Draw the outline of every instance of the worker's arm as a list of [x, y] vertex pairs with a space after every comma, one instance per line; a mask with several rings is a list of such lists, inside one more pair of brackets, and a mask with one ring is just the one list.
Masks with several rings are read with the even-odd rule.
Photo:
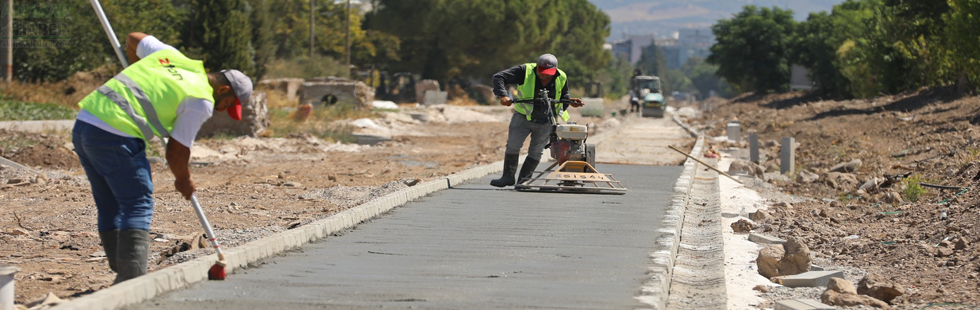
[[[580, 98], [571, 98], [570, 96], [568, 84], [569, 83], [565, 83], [562, 88], [561, 93], [562, 94], [560, 98], [562, 100], [568, 100], [572, 101], [570, 105], [573, 107], [580, 107], [584, 105]], [[567, 109], [567, 105], [563, 108]]]
[[190, 174], [189, 167], [190, 149], [186, 146], [182, 144], [175, 139], [169, 139], [166, 151], [166, 160], [175, 178], [174, 184], [177, 191], [180, 192], [185, 199], [190, 199], [195, 190], [195, 185]]
[[137, 48], [139, 44], [142, 39], [148, 36], [147, 34], [140, 32], [132, 32], [127, 36], [126, 43], [126, 55], [128, 59], [130, 64], [134, 63], [141, 58], [137, 55]]
[[493, 93], [500, 98], [501, 105], [510, 106], [512, 101], [511, 100], [507, 93], [506, 85], [519, 85], [524, 83], [524, 75], [526, 69], [524, 65], [518, 65], [497, 73], [493, 75]]

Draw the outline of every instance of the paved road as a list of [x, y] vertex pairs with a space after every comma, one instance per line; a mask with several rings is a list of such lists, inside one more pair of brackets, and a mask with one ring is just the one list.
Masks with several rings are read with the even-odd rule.
[[496, 190], [487, 185], [494, 176], [487, 176], [408, 204], [342, 235], [304, 246], [302, 250], [269, 260], [259, 266], [230, 275], [226, 281], [208, 281], [129, 308], [134, 309], [350, 309], [371, 308], [456, 309], [632, 309], [644, 306], [634, 299], [645, 276], [661, 216], [681, 167], [631, 166], [600, 164], [598, 170], [615, 175], [630, 191], [625, 195], [601, 195], [515, 192], [511, 190]]

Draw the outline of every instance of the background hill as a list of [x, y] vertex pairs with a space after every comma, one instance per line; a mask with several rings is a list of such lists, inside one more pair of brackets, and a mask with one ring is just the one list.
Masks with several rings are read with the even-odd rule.
[[843, 0], [652, 0], [589, 0], [610, 16], [612, 23], [612, 31], [609, 40], [615, 40], [623, 38], [624, 33], [636, 35], [647, 34], [654, 34], [658, 36], [667, 36], [681, 28], [691, 28], [708, 27], [713, 24], [719, 19], [729, 18], [735, 13], [741, 11], [745, 5], [753, 5], [761, 7], [770, 7], [777, 6], [781, 8], [793, 10], [795, 19], [800, 21], [805, 20], [810, 12], [830, 11], [835, 4], [839, 4]]

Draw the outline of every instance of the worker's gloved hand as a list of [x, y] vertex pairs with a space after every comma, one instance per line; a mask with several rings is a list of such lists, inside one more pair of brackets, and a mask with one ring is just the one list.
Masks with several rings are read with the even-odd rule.
[[195, 185], [193, 180], [189, 178], [185, 179], [176, 179], [174, 182], [175, 187], [178, 192], [180, 192], [185, 199], [190, 200], [192, 195], [195, 191]]
[[512, 104], [512, 99], [509, 97], [503, 96], [505, 97], [500, 97], [500, 104], [504, 106], [511, 106]]
[[580, 98], [571, 98], [568, 100], [572, 101], [570, 105], [577, 108], [580, 107], [582, 107], [584, 104]]

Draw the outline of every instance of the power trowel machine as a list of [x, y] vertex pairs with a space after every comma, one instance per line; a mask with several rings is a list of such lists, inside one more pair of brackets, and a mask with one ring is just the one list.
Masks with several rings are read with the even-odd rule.
[[596, 149], [595, 144], [586, 143], [588, 136], [588, 127], [571, 122], [564, 124], [559, 124], [556, 117], [562, 114], [571, 101], [565, 100], [560, 100], [562, 109], [555, 114], [554, 107], [555, 99], [550, 97], [546, 89], [541, 89], [538, 98], [525, 100], [515, 100], [514, 104], [531, 104], [535, 107], [547, 107], [552, 125], [552, 132], [549, 144], [544, 147], [550, 150], [551, 157], [554, 161], [545, 171], [534, 171], [529, 178], [515, 185], [515, 189], [521, 191], [542, 191], [611, 194], [625, 194], [627, 190], [610, 174], [599, 173], [595, 168], [595, 159]]

